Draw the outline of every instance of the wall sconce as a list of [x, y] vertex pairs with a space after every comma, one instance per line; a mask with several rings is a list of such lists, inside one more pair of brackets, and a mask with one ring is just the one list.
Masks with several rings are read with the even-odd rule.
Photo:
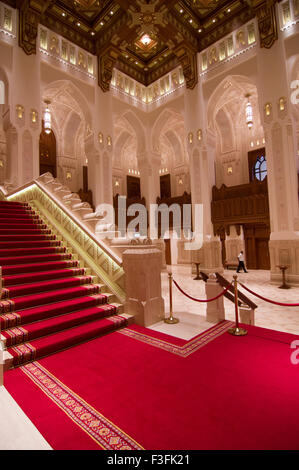
[[32, 109], [31, 110], [31, 122], [35, 124], [36, 122], [37, 124], [38, 116], [38, 112], [36, 110]]
[[183, 181], [182, 178], [179, 178], [178, 184], [181, 185], [183, 185]]
[[120, 186], [119, 181], [115, 181], [115, 187], [119, 187]]
[[272, 108], [272, 104], [270, 103], [266, 103], [265, 107], [264, 108], [266, 117], [270, 117], [271, 116]]
[[188, 140], [189, 144], [193, 144], [193, 134], [191, 131], [188, 135]]
[[67, 172], [66, 174], [66, 178], [67, 180], [71, 180], [72, 178], [72, 176], [71, 172]]
[[4, 167], [4, 163], [3, 160], [0, 160], [0, 168], [3, 168]]
[[227, 173], [228, 175], [232, 175], [233, 173], [233, 166], [232, 168], [231, 166], [227, 168]]
[[98, 134], [98, 140], [100, 144], [103, 144], [103, 134], [104, 133], [100, 132]]
[[112, 140], [111, 136], [108, 136], [107, 139], [107, 144], [110, 148], [112, 145]]
[[200, 129], [198, 129], [197, 133], [197, 137], [198, 141], [201, 141], [202, 139], [202, 130]]
[[285, 97], [281, 97], [278, 101], [278, 115], [279, 113], [280, 117], [284, 117], [286, 115], [287, 109], [287, 101]]
[[17, 117], [20, 119], [22, 119], [24, 114], [24, 107], [21, 105], [16, 105]]

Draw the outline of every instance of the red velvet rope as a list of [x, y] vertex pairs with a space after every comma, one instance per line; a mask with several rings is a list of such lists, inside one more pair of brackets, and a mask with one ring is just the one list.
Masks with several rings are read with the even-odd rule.
[[250, 293], [255, 296], [269, 303], [280, 306], [291, 307], [299, 307], [299, 304], [290, 304], [277, 302], [266, 298], [252, 291], [243, 284], [240, 283], [241, 287], [242, 287]]
[[182, 290], [175, 280], [173, 280], [174, 283], [180, 292], [188, 298], [196, 302], [206, 303], [214, 301], [218, 299], [222, 296], [228, 291], [231, 286], [232, 283], [217, 296], [211, 299], [202, 300], [194, 298], [189, 295]]

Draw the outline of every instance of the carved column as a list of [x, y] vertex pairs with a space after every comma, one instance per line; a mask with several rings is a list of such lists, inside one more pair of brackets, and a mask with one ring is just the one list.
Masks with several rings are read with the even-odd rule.
[[269, 49], [259, 49], [258, 54], [258, 89], [261, 115], [266, 137], [266, 154], [268, 170], [268, 184], [271, 232], [270, 244], [271, 280], [276, 281], [281, 281], [281, 274], [277, 265], [286, 264], [291, 267], [286, 271], [289, 282], [299, 282], [299, 218], [298, 195], [298, 163], [296, 137], [296, 128], [291, 111], [291, 104], [289, 100], [290, 92], [286, 67], [287, 62], [282, 37]]
[[141, 196], [146, 199], [146, 204], [149, 211], [149, 209], [151, 204], [157, 204], [157, 197], [160, 197], [160, 178], [159, 171], [161, 159], [159, 155], [152, 152], [146, 152], [138, 155], [138, 164], [140, 172], [141, 192]]
[[6, 135], [3, 126], [3, 118], [2, 114], [5, 106], [0, 104], [0, 183], [4, 183], [6, 176], [7, 155], [7, 146]]
[[[208, 273], [216, 272], [223, 272], [223, 268], [221, 260], [221, 243], [218, 237], [214, 236], [213, 226], [211, 220], [211, 211], [212, 189], [215, 183], [215, 178], [214, 163], [215, 159], [216, 143], [212, 136], [208, 135], [206, 131], [204, 100], [202, 93], [201, 84], [192, 91], [187, 90], [185, 94], [185, 118], [187, 146], [189, 155], [190, 165], [191, 189], [193, 209], [193, 224], [195, 229], [203, 232], [203, 244], [201, 249], [192, 251], [191, 253], [192, 263], [199, 262], [201, 263], [200, 269]], [[201, 204], [203, 212], [203, 227], [197, 226], [194, 218], [194, 204]], [[195, 266], [193, 265], [193, 272], [195, 272]]]

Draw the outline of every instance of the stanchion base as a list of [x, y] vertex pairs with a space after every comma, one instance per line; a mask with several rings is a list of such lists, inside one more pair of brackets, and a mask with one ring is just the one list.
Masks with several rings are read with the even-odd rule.
[[170, 317], [165, 319], [164, 318], [164, 322], [168, 324], [176, 324], [180, 322], [180, 320], [176, 318], [172, 317]]
[[282, 285], [278, 288], [283, 289], [291, 289], [291, 286], [284, 284], [286, 285]]
[[198, 276], [199, 277], [197, 277], [192, 280], [202, 280], [202, 278]]
[[248, 334], [248, 331], [242, 328], [238, 328], [234, 327], [236, 328], [230, 328], [228, 331], [229, 334], [236, 336], [244, 336]]

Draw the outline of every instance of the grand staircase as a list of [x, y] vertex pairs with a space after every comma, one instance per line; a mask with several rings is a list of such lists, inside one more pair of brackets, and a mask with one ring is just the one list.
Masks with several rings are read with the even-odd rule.
[[0, 317], [1, 339], [7, 351], [6, 368], [18, 366], [92, 339], [127, 325], [128, 317], [122, 314], [122, 305], [115, 303], [113, 294], [107, 293], [104, 285], [97, 283], [97, 278], [91, 275], [88, 269], [80, 267], [80, 262], [73, 254], [68, 252], [62, 241], [57, 238], [28, 203], [0, 201], [0, 265], [2, 269], [2, 287], [0, 303]]

